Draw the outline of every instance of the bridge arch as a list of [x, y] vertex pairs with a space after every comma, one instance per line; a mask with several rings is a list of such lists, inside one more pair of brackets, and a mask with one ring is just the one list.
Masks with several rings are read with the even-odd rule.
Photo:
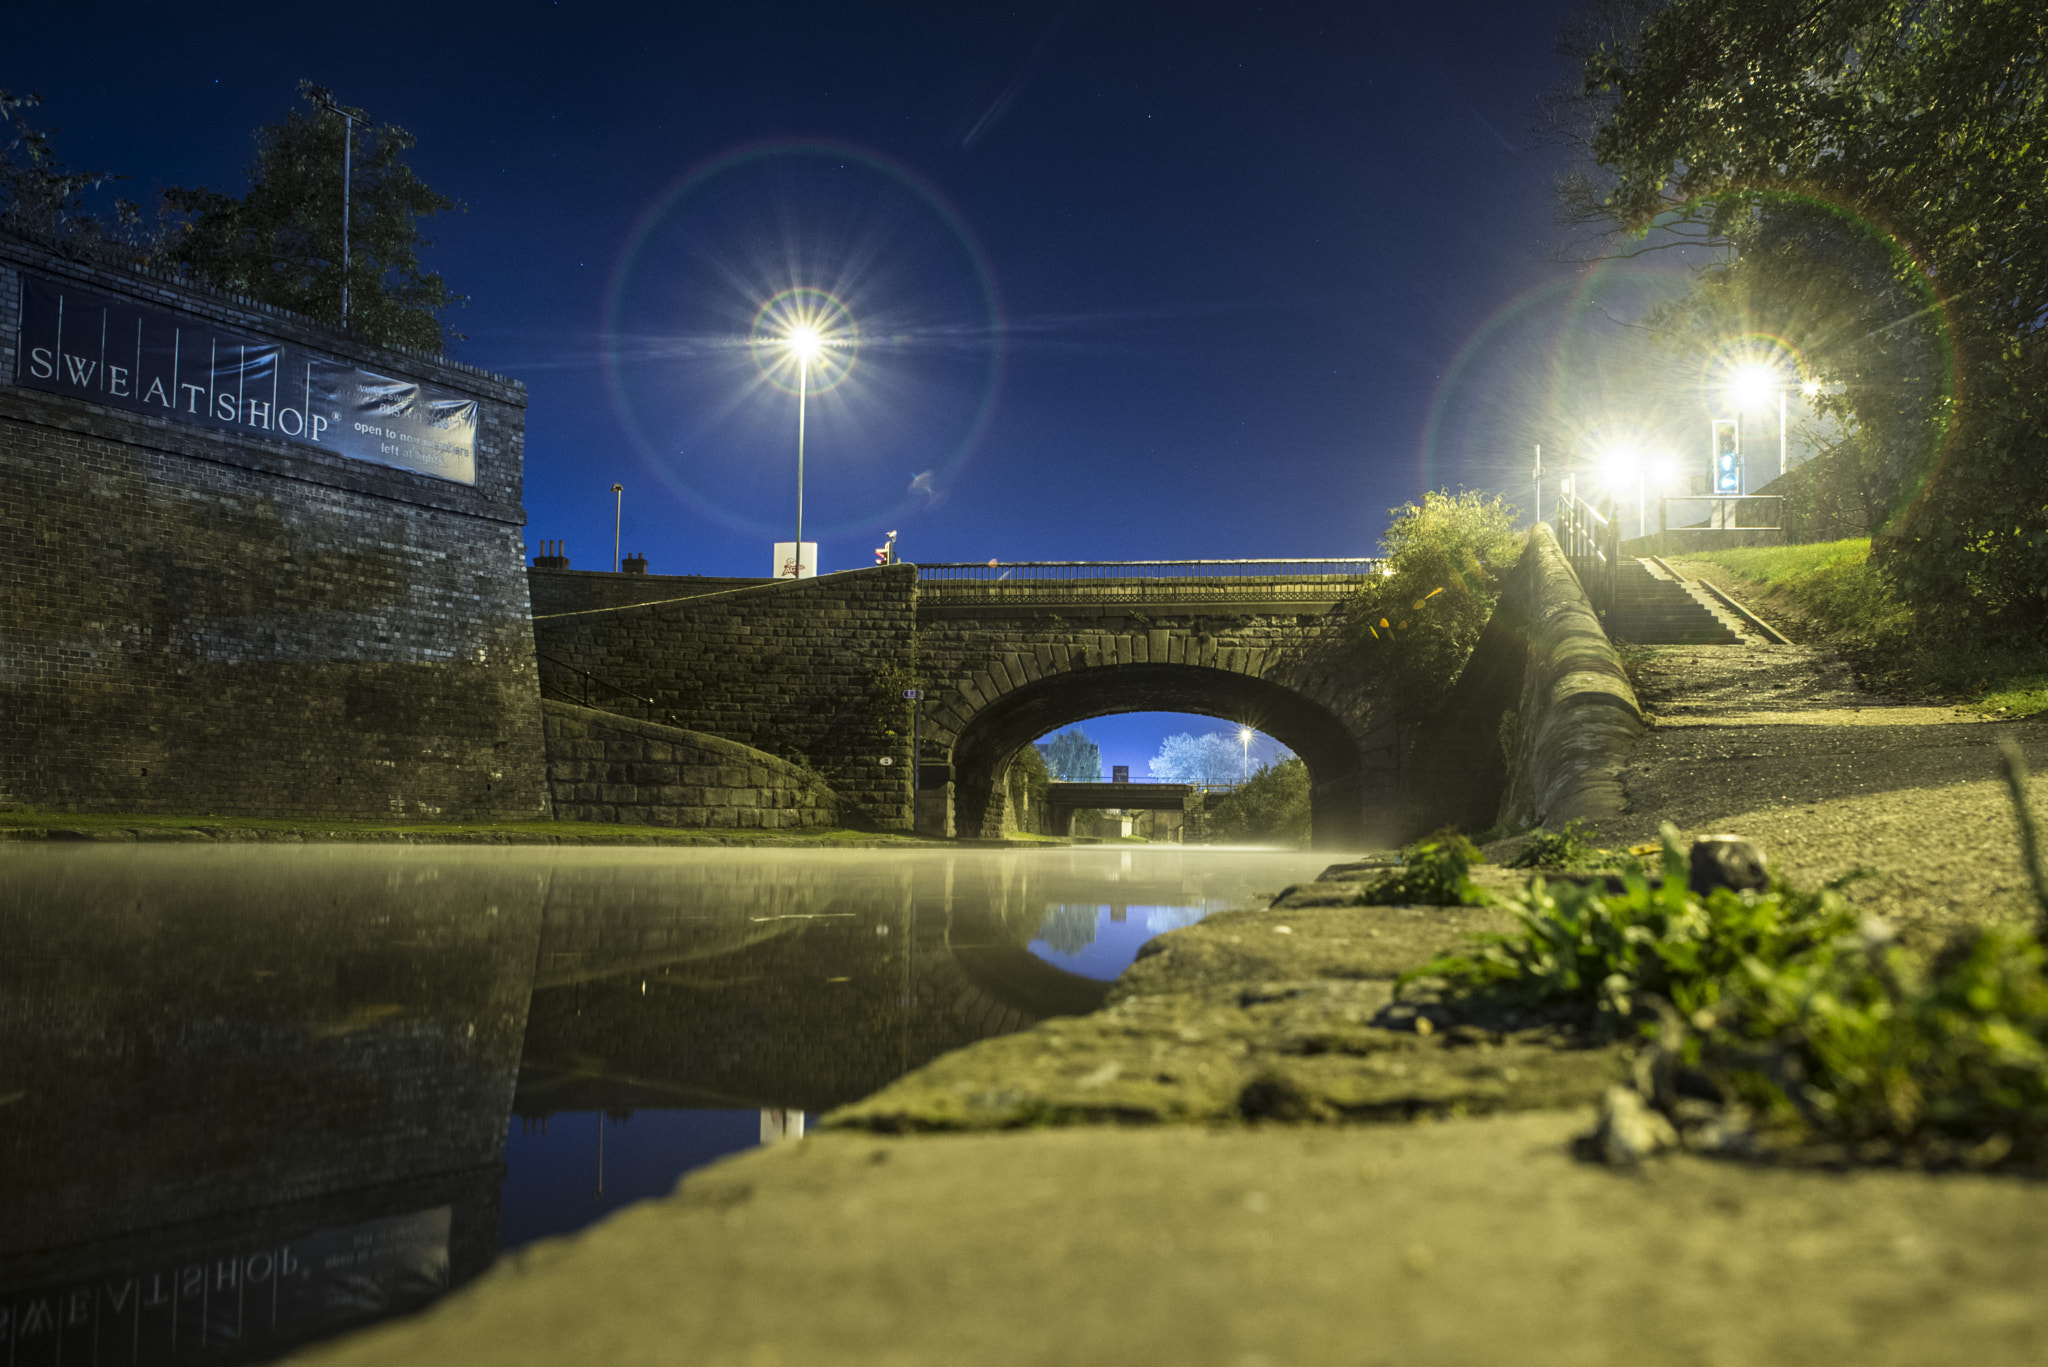
[[1194, 664], [1137, 662], [1084, 665], [993, 690], [996, 696], [957, 700], [952, 709], [965, 723], [935, 738], [951, 745], [954, 831], [961, 836], [991, 838], [1001, 835], [1007, 799], [1004, 782], [1011, 761], [1023, 746], [1058, 728], [1099, 716], [1141, 711], [1195, 713], [1251, 726], [1283, 743], [1305, 762], [1311, 779], [1312, 829], [1317, 846], [1355, 844], [1362, 830], [1364, 740], [1335, 710], [1298, 689], [1251, 672]]

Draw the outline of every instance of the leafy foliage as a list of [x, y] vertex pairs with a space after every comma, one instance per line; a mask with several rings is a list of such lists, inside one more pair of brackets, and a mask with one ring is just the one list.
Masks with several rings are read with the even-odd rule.
[[8, 139], [0, 148], [0, 228], [50, 244], [59, 250], [96, 257], [110, 254], [147, 257], [150, 240], [143, 230], [140, 208], [126, 199], [114, 199], [112, 222], [92, 208], [87, 195], [125, 177], [107, 171], [81, 172], [68, 170], [56, 155], [53, 139], [58, 129], [36, 129], [24, 112], [42, 104], [36, 94], [18, 95], [0, 88], [0, 136]]
[[1587, 837], [1583, 821], [1571, 820], [1560, 831], [1538, 830], [1507, 865], [1514, 868], [1540, 868], [1573, 871], [1626, 870], [1641, 871], [1640, 862], [1633, 853], [1595, 846]]
[[1703, 899], [1688, 891], [1688, 860], [1668, 822], [1664, 828], [1661, 882], [1654, 886], [1640, 873], [1627, 875], [1622, 893], [1609, 892], [1604, 883], [1550, 885], [1538, 876], [1521, 895], [1502, 904], [1524, 925], [1519, 934], [1483, 936], [1472, 953], [1442, 956], [1402, 979], [1442, 978], [1454, 994], [1485, 994], [1509, 1005], [1570, 1004], [1585, 1008], [1602, 1034], [1622, 1032], [1647, 995], [1662, 997], [1687, 1015], [1718, 1003], [1729, 977], [1749, 958], [1776, 963], [1851, 929], [1855, 920], [1836, 893], [1802, 894], [1781, 888], [1757, 897], [1719, 889]]
[[1199, 736], [1183, 733], [1165, 737], [1158, 752], [1147, 764], [1151, 776], [1162, 781], [1213, 785], [1237, 782], [1244, 777], [1244, 750], [1232, 733], [1210, 732]]
[[1474, 843], [1455, 830], [1448, 828], [1403, 849], [1401, 867], [1369, 883], [1359, 896], [1360, 905], [1406, 905], [1443, 906], [1482, 903], [1483, 895], [1468, 878], [1470, 868], [1484, 859]]
[[1724, 1028], [1698, 1043], [1697, 1060], [1731, 1093], [1756, 1108], [1765, 1124], [1790, 1136], [1856, 1144], [1872, 1141], [1933, 1156], [1993, 1162], [2014, 1150], [2031, 1160], [2048, 1156], [2048, 985], [2039, 941], [2023, 931], [2001, 926], [1978, 933], [1955, 944], [1932, 965], [1879, 937], [1840, 940], [1786, 962], [1746, 961], [1734, 983]]
[[1230, 793], [1213, 801], [1207, 811], [1207, 838], [1227, 843], [1273, 843], [1306, 844], [1310, 838], [1311, 822], [1309, 775], [1305, 761], [1292, 757], [1264, 767]]
[[1842, 384], [1834, 403], [1856, 445], [1851, 453], [1885, 519], [1876, 552], [1881, 569], [1923, 616], [1922, 629], [1955, 639], [2048, 639], [2048, 213], [2048, 14], [2037, 5], [1961, 0], [1839, 0], [1791, 7], [1775, 0], [1673, 0], [1589, 46], [1583, 95], [1598, 116], [1589, 149], [1609, 180], [1575, 202], [1629, 232], [1674, 231], [1732, 243], [1738, 264], [1704, 282], [1700, 303], [1719, 327], [1748, 316], [1757, 332], [1790, 325], [1814, 379]]
[[1523, 923], [1517, 934], [1476, 936], [1472, 951], [1444, 956], [1402, 977], [1401, 988], [1427, 979], [1455, 1000], [1515, 1008], [1565, 1008], [1606, 1036], [1637, 1034], [1692, 1078], [1692, 1092], [1713, 1094], [1746, 1116], [1751, 1135], [1782, 1145], [1834, 1144], [1871, 1157], [1909, 1153], [1928, 1161], [2048, 1160], [2048, 978], [2037, 936], [2008, 926], [1979, 931], [1952, 944], [1930, 963], [1893, 942], [1882, 926], [1858, 921], [1836, 890], [1690, 893], [1686, 859], [1669, 824], [1664, 829], [1661, 885], [1631, 874], [1619, 893], [1600, 885], [1549, 885], [1539, 877], [1503, 904]]
[[1052, 778], [1066, 782], [1102, 782], [1100, 748], [1077, 727], [1060, 733], [1039, 747]]
[[1465, 665], [1497, 601], [1499, 576], [1518, 558], [1523, 541], [1515, 526], [1515, 510], [1503, 500], [1475, 492], [1431, 491], [1421, 502], [1390, 510], [1391, 522], [1381, 544], [1389, 559], [1388, 572], [1362, 587], [1347, 606], [1346, 625], [1377, 685], [1390, 696], [1403, 716], [1426, 711]]
[[371, 342], [439, 352], [445, 343], [439, 312], [460, 300], [438, 274], [422, 271], [420, 220], [460, 206], [423, 183], [402, 157], [416, 143], [412, 135], [394, 126], [360, 128], [321, 103], [325, 93], [303, 81], [299, 93], [308, 106], [256, 131], [256, 155], [247, 170], [249, 189], [242, 197], [207, 188], [167, 188], [163, 199], [184, 221], [167, 246], [169, 259], [207, 284], [339, 324], [343, 289], [342, 190], [345, 139], [354, 139], [349, 192], [348, 327]]

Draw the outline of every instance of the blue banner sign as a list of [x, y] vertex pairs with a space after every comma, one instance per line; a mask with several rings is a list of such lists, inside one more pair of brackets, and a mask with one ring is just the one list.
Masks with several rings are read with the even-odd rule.
[[15, 382], [25, 387], [196, 425], [262, 435], [465, 484], [474, 484], [477, 401], [417, 382], [383, 376], [291, 346], [240, 337], [203, 320], [145, 306], [22, 271]]

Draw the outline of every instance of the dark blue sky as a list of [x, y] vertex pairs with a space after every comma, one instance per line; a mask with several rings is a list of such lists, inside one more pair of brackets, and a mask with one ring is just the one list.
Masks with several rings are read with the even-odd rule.
[[417, 169], [469, 209], [433, 222], [430, 261], [468, 299], [455, 356], [527, 381], [529, 539], [564, 538], [577, 568], [609, 568], [613, 481], [627, 485], [624, 541], [663, 573], [764, 574], [770, 538], [794, 519], [794, 398], [761, 384], [743, 348], [750, 307], [792, 284], [845, 295], [865, 329], [853, 375], [811, 408], [807, 519], [827, 570], [862, 564], [891, 527], [909, 560], [1357, 555], [1372, 553], [1388, 508], [1444, 483], [1522, 491], [1520, 434], [1500, 418], [1503, 367], [1526, 379], [1549, 362], [1551, 319], [1578, 277], [1559, 262], [1549, 188], [1562, 154], [1532, 144], [1532, 101], [1568, 75], [1551, 42], [1573, 0], [1449, 0], [1441, 5], [917, 4], [662, 5], [39, 6], [12, 14], [0, 85], [41, 92], [69, 163], [130, 173], [129, 195], [156, 183], [240, 187], [252, 127], [283, 114], [302, 75], [418, 136]]
[[[1553, 37], [1578, 0], [1446, 0], [1446, 4], [992, 4], [564, 5], [33, 6], [10, 15], [0, 86], [41, 93], [70, 165], [128, 173], [131, 198], [168, 183], [242, 189], [253, 129], [292, 108], [302, 76], [418, 138], [412, 164], [468, 210], [431, 222], [427, 262], [467, 297], [452, 355], [527, 382], [527, 540], [564, 539], [575, 568], [610, 568], [614, 481], [625, 484], [623, 549], [646, 553], [655, 573], [764, 574], [795, 517], [795, 396], [764, 381], [745, 343], [756, 309], [782, 289], [831, 290], [861, 327], [852, 372], [808, 407], [806, 525], [825, 571], [861, 566], [892, 527], [910, 561], [1372, 555], [1389, 509], [1438, 486], [1488, 488], [1526, 503], [1528, 442], [1565, 427], [1590, 444], [1628, 386], [1597, 361], [1612, 325], [1672, 277], [1592, 272], [1562, 262], [1550, 187], [1566, 156], [1531, 136], [1535, 99], [1571, 76]], [[1162, 735], [1208, 723], [1149, 714], [1088, 724], [1106, 755], [1141, 776]]]

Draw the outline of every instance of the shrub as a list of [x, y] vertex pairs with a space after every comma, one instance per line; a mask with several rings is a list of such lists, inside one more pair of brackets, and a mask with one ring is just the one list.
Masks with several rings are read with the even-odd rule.
[[1518, 557], [1524, 540], [1515, 527], [1516, 511], [1503, 500], [1472, 492], [1458, 493], [1428, 492], [1421, 503], [1391, 510], [1392, 521], [1382, 540], [1389, 572], [1366, 583], [1346, 606], [1346, 626], [1377, 686], [1389, 695], [1402, 715], [1424, 713], [1463, 668], [1496, 604], [1499, 577]]
[[1262, 769], [1230, 793], [1216, 800], [1207, 811], [1207, 838], [1226, 842], [1268, 842], [1306, 844], [1310, 837], [1310, 786], [1306, 763], [1298, 758], [1291, 758]]

